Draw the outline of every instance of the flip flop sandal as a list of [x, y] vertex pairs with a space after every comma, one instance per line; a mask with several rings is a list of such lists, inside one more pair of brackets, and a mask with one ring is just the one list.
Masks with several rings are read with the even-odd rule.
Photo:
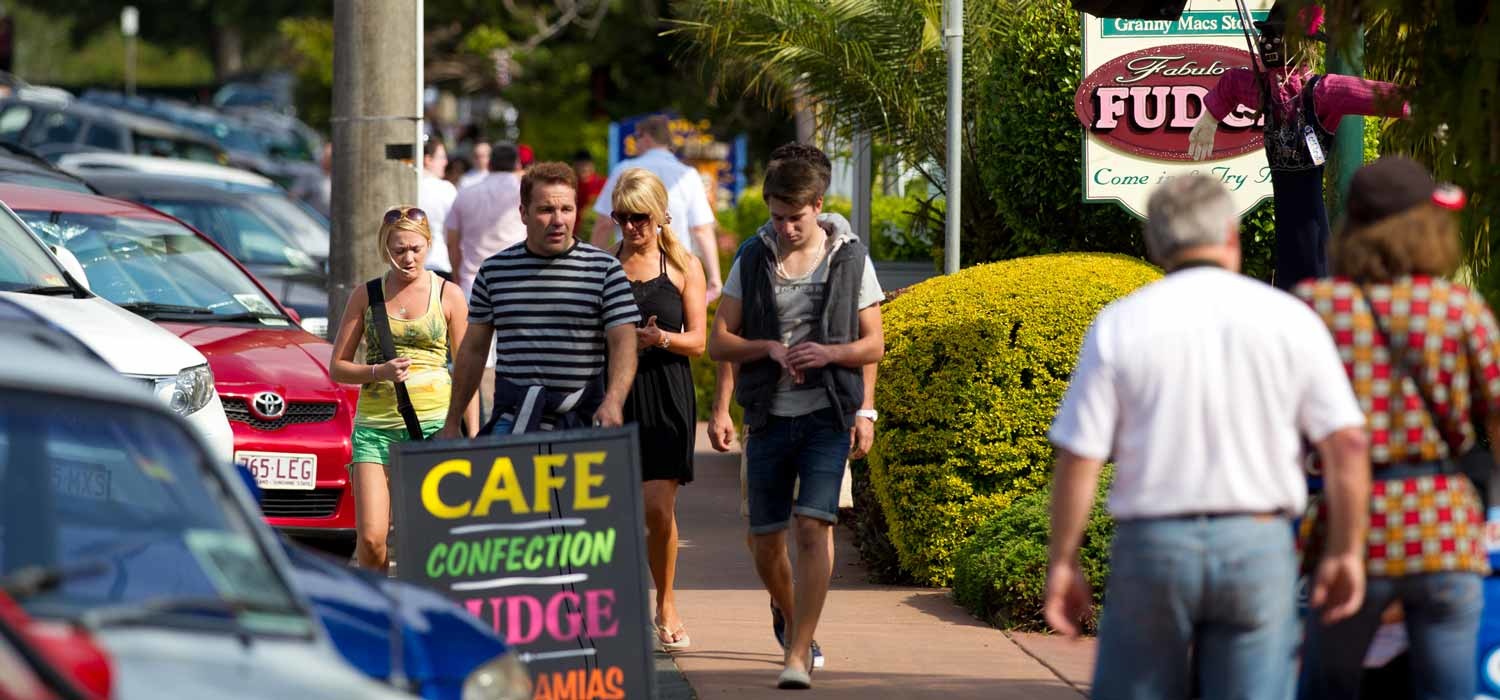
[[[675, 630], [669, 632], [664, 626], [654, 625], [658, 642], [664, 650], [672, 651], [690, 648], [692, 639], [685, 633], [685, 625], [679, 624]], [[677, 638], [674, 642], [672, 638]]]

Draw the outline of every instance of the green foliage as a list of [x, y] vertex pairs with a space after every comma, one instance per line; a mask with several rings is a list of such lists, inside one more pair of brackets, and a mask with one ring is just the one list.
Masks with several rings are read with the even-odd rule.
[[[954, 595], [958, 603], [977, 617], [1002, 628], [1039, 630], [1045, 628], [1043, 609], [1048, 559], [1048, 541], [1051, 529], [1049, 507], [1050, 489], [1023, 495], [987, 519], [955, 556]], [[1110, 474], [1106, 471], [1100, 481], [1080, 550], [1080, 562], [1093, 591], [1095, 613], [1086, 624], [1086, 631], [1095, 631], [1109, 565], [1109, 549], [1115, 527], [1104, 508]]]
[[[920, 197], [917, 190], [904, 197], [872, 196], [871, 255], [876, 261], [920, 261], [933, 259], [942, 233], [944, 203], [942, 199]], [[760, 186], [750, 186], [744, 191], [734, 209], [718, 212], [719, 226], [733, 234], [733, 250], [769, 220], [769, 210], [762, 197]], [[849, 198], [829, 196], [824, 201], [824, 211], [849, 217], [853, 208]]]
[[[608, 152], [608, 121], [602, 120], [584, 121], [562, 120], [551, 120], [540, 114], [532, 118], [523, 118], [520, 122], [520, 141], [532, 147], [538, 161], [558, 161], [569, 163], [577, 149], [587, 148], [592, 152]], [[586, 113], [582, 105], [578, 105], [578, 113]]]
[[[74, 22], [69, 17], [55, 17], [22, 4], [9, 9], [15, 25], [15, 73], [34, 83], [87, 84], [116, 84], [124, 88], [125, 56], [124, 40], [117, 28], [105, 29], [79, 37], [79, 45], [72, 45]], [[202, 49], [143, 40], [137, 43], [137, 84], [160, 86], [202, 84], [214, 79], [213, 64]]]
[[331, 20], [319, 18], [284, 18], [278, 25], [279, 34], [290, 47], [297, 77], [296, 95], [299, 109], [299, 117], [312, 127], [325, 133], [331, 133], [330, 123], [332, 106], [334, 35]]
[[1053, 451], [1045, 435], [1069, 379], [1087, 327], [1102, 306], [1159, 277], [1157, 269], [1129, 257], [1098, 254], [1068, 254], [1032, 257], [978, 266], [916, 285], [886, 305], [883, 312], [886, 350], [875, 395], [882, 419], [870, 461], [871, 477], [904, 569], [925, 584], [944, 585], [954, 576], [952, 556], [990, 513], [1047, 484]]
[[[717, 365], [706, 353], [691, 359], [691, 369], [697, 407], [697, 420], [706, 421], [711, 417], [713, 396], [716, 388]], [[740, 425], [742, 420], [742, 409], [732, 398], [729, 402], [730, 413], [736, 425]], [[707, 317], [711, 325], [720, 302], [716, 300], [709, 305]], [[722, 273], [727, 275], [729, 264], [721, 249], [721, 260], [727, 261], [721, 267]]]

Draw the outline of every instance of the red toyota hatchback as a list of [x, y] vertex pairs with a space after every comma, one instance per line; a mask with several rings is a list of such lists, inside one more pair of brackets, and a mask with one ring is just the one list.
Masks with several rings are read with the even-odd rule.
[[[357, 388], [333, 382], [329, 370], [332, 345], [302, 329], [294, 313], [285, 308], [248, 272], [212, 240], [177, 219], [144, 206], [93, 195], [12, 185], [0, 185], [0, 198], [48, 244], [65, 247], [81, 264], [92, 292], [157, 323], [197, 348], [208, 359], [223, 406], [234, 432], [235, 461], [247, 465], [264, 491], [262, 509], [270, 525], [296, 535], [352, 540], [355, 517], [348, 469]], [[242, 242], [248, 245], [286, 245], [278, 239]]]

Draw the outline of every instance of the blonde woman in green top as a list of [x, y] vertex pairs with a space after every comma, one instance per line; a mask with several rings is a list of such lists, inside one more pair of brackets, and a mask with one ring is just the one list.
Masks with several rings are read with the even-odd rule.
[[[365, 285], [354, 288], [343, 314], [336, 339], [331, 371], [335, 382], [362, 385], [354, 425], [351, 473], [354, 481], [357, 537], [356, 554], [360, 566], [384, 572], [388, 567], [387, 537], [390, 526], [390, 500], [387, 468], [390, 445], [411, 439], [396, 405], [395, 382], [404, 382], [425, 437], [443, 427], [452, 386], [447, 362], [450, 348], [458, 347], [467, 329], [467, 305], [459, 288], [424, 268], [431, 234], [426, 213], [415, 207], [396, 207], [385, 213], [378, 242], [391, 268], [380, 278], [397, 358], [382, 358]], [[464, 412], [470, 437], [477, 431], [479, 416], [477, 398]], [[365, 343], [364, 362], [354, 361], [360, 339]]]

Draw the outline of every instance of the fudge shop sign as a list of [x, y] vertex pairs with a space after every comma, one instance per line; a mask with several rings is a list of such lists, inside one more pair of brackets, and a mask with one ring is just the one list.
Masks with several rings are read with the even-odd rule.
[[465, 607], [517, 651], [531, 672], [534, 700], [571, 699], [614, 700], [654, 697], [637, 432], [631, 427], [482, 438], [478, 440], [402, 443], [392, 449], [398, 578], [435, 589]]
[[[1249, 65], [1250, 55], [1245, 49], [1244, 28], [1232, 0], [1195, 1], [1178, 21], [1083, 17], [1083, 74], [1075, 99], [1075, 112], [1083, 128], [1083, 189], [1085, 202], [1115, 202], [1142, 218], [1149, 195], [1161, 183], [1184, 174], [1199, 173], [1217, 178], [1228, 188], [1242, 215], [1271, 195], [1270, 175], [1262, 147], [1262, 121], [1243, 107], [1220, 122], [1211, 158], [1197, 163], [1188, 157], [1189, 134], [1204, 109], [1203, 98], [1227, 71]], [[1254, 20], [1264, 19], [1273, 0], [1248, 0]]]

